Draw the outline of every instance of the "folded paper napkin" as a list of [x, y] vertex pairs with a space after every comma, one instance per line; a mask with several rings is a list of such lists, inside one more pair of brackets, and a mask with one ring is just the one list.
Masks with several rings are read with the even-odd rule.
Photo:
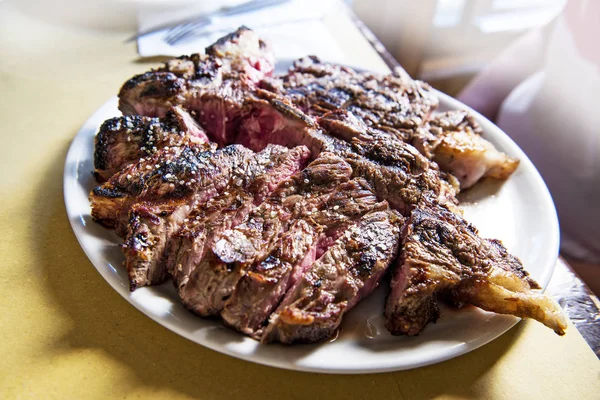
[[[142, 57], [161, 56], [175, 56], [200, 52], [220, 37], [244, 25], [254, 30], [263, 38], [270, 42], [278, 59], [294, 59], [308, 55], [315, 55], [326, 61], [343, 63], [347, 60], [336, 40], [323, 22], [323, 15], [342, 5], [336, 0], [293, 0], [277, 6], [270, 7], [239, 15], [212, 18], [210, 24], [201, 28], [201, 34], [172, 46], [163, 40], [170, 28], [164, 29], [144, 36], [138, 39], [138, 52]], [[195, 15], [201, 16], [197, 8], [187, 7], [173, 10], [148, 10], [140, 12], [138, 19], [139, 30], [142, 31], [174, 21], [180, 20]], [[223, 1], [221, 6], [229, 6], [241, 3], [241, 1]]]

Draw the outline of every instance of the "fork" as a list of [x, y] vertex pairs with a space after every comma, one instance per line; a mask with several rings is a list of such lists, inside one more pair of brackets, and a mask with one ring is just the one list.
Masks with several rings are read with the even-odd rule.
[[168, 44], [172, 46], [177, 44], [194, 33], [197, 30], [210, 24], [214, 17], [223, 17], [237, 15], [257, 10], [282, 4], [291, 1], [289, 0], [252, 0], [236, 6], [225, 8], [209, 15], [203, 16], [191, 21], [177, 25], [169, 30], [163, 40]]

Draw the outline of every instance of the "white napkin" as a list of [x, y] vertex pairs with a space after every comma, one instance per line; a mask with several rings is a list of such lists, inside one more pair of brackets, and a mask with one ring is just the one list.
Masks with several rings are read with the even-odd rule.
[[[308, 55], [316, 55], [325, 61], [344, 63], [346, 58], [334, 37], [322, 21], [322, 17], [336, 6], [341, 6], [336, 0], [294, 0], [278, 6], [271, 7], [240, 15], [213, 18], [211, 24], [202, 28], [208, 34], [185, 41], [174, 46], [169, 45], [163, 39], [170, 29], [166, 29], [138, 38], [138, 53], [144, 57], [159, 56], [175, 56], [200, 52], [220, 37], [244, 25], [256, 31], [261, 37], [270, 42], [278, 59], [294, 59]], [[139, 13], [139, 29], [142, 31], [169, 21], [180, 19], [193, 14], [193, 9], [180, 9], [169, 12], [153, 10]], [[232, 5], [241, 1], [228, 1], [222, 5]]]

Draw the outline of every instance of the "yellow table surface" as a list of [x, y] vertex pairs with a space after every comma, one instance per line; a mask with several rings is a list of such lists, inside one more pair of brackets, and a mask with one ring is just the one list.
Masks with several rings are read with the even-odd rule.
[[[0, 248], [2, 263], [0, 299], [0, 398], [53, 398], [64, 399], [94, 398], [328, 398], [489, 398], [600, 399], [600, 363], [573, 325], [563, 338], [535, 322], [522, 322], [494, 342], [463, 356], [436, 365], [403, 372], [356, 376], [339, 376], [294, 372], [256, 365], [214, 352], [176, 335], [141, 314], [109, 287], [82, 252], [68, 223], [62, 196], [63, 163], [71, 140], [87, 117], [116, 92], [125, 79], [152, 66], [138, 58], [134, 45], [123, 45], [124, 34], [56, 26], [23, 14], [4, 4], [0, 4], [0, 122], [2, 141], [0, 148], [1, 171]], [[346, 17], [340, 16], [327, 19], [351, 62], [381, 70], [382, 62]]]

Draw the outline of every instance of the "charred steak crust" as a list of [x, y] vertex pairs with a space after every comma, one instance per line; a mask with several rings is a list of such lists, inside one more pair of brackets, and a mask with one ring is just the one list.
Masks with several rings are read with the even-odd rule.
[[[208, 202], [212, 206], [225, 202], [227, 205], [221, 208], [222, 217], [219, 221], [223, 224], [232, 223], [225, 218], [230, 214], [226, 207], [234, 207], [238, 215], [230, 216], [236, 220], [242, 217], [244, 209], [235, 202], [227, 201], [236, 198], [230, 191], [246, 192], [255, 189], [254, 195], [257, 199], [269, 193], [275, 183], [302, 168], [307, 162], [309, 156], [307, 148], [299, 147], [291, 150], [280, 146], [271, 145], [261, 153], [247, 157], [242, 153], [233, 151], [231, 158], [225, 158], [221, 161], [232, 167], [228, 177], [224, 176], [221, 183], [212, 182], [207, 185], [195, 182], [194, 192], [185, 198], [165, 201], [147, 201], [133, 205], [129, 212], [129, 221], [127, 233], [122, 247], [126, 257], [125, 265], [130, 276], [132, 290], [140, 286], [159, 283], [166, 279], [168, 270], [172, 270], [168, 264], [168, 250], [174, 237], [190, 219], [190, 212], [194, 217], [199, 217], [193, 211], [203, 207]], [[252, 206], [252, 194], [246, 194]], [[256, 178], [262, 178], [259, 182]]]
[[117, 117], [106, 120], [100, 127], [95, 139], [94, 165], [96, 169], [106, 169], [110, 162], [109, 157], [113, 156], [109, 147], [114, 136], [120, 132], [124, 128], [129, 129], [132, 135], [139, 134], [144, 142], [149, 140], [144, 139], [151, 135], [155, 129], [159, 129], [167, 131], [171, 130], [161, 125], [160, 119], [136, 115], [135, 116]]
[[141, 158], [150, 157], [163, 147], [202, 146], [206, 150], [212, 148], [205, 133], [187, 112], [179, 108], [175, 107], [168, 112], [166, 118], [162, 119], [135, 115], [131, 115], [109, 119], [102, 124], [95, 139], [94, 165], [95, 169], [94, 174], [99, 182], [103, 182], [107, 180], [115, 173]]
[[125, 267], [129, 275], [130, 287], [132, 291], [139, 287], [163, 283], [169, 277], [165, 265], [165, 251], [169, 239], [179, 228], [183, 220], [189, 212], [190, 206], [186, 202], [178, 201], [170, 201], [156, 204], [146, 202], [134, 204], [129, 212], [129, 221], [124, 241], [121, 247], [125, 257]]
[[170, 107], [178, 105], [196, 113], [197, 117], [213, 141], [221, 145], [233, 143], [233, 137], [237, 129], [245, 96], [254, 90], [260, 80], [272, 74], [274, 66], [274, 58], [268, 46], [252, 30], [242, 27], [206, 49], [206, 54], [193, 54], [168, 61], [160, 68], [134, 77], [124, 84], [119, 93], [119, 108], [125, 114], [139, 114], [151, 116], [164, 116]]
[[260, 97], [247, 102], [249, 112], [241, 123], [237, 141], [254, 150], [260, 150], [269, 143], [276, 143], [288, 146], [301, 143], [310, 148], [314, 155], [323, 152], [333, 153], [341, 157], [353, 167], [354, 176], [366, 178], [372, 185], [380, 199], [388, 201], [392, 207], [407, 216], [423, 195], [433, 196], [445, 203], [456, 204], [455, 194], [457, 190], [442, 178], [436, 165], [423, 156], [412, 146], [387, 133], [369, 127], [347, 110], [340, 110], [324, 114], [316, 120], [277, 95], [258, 91]]
[[346, 109], [355, 114], [361, 121], [375, 129], [387, 132], [402, 140], [410, 140], [413, 130], [423, 124], [430, 114], [438, 105], [438, 100], [426, 83], [412, 80], [401, 74], [380, 75], [369, 73], [359, 73], [347, 67], [322, 62], [316, 57], [312, 56], [297, 60], [286, 76], [265, 80], [261, 87], [284, 96], [308, 115], [319, 116], [336, 109]]
[[[181, 158], [169, 158], [160, 160], [173, 169], [169, 173], [163, 174], [168, 183], [166, 188], [176, 190], [172, 193], [165, 193], [161, 185], [158, 190], [149, 190], [143, 195], [127, 197], [112, 205], [117, 231], [125, 237], [122, 247], [125, 257], [125, 266], [129, 275], [131, 291], [140, 286], [160, 283], [167, 278], [166, 251], [171, 237], [177, 232], [195, 204], [204, 203], [225, 189], [238, 171], [244, 173], [241, 182], [251, 178], [255, 167], [246, 167], [255, 163], [253, 155], [238, 145], [237, 148], [228, 148], [211, 153], [209, 159], [201, 153], [192, 153], [196, 158], [183, 159], [185, 165], [182, 169], [176, 164], [183, 162]], [[111, 208], [105, 206], [111, 202], [96, 195], [95, 212], [101, 212]], [[176, 189], [174, 181], [179, 185], [185, 188], [185, 192]], [[186, 153], [186, 149], [177, 149], [179, 156]], [[161, 164], [154, 164], [153, 169], [160, 170]], [[206, 174], [200, 177], [193, 174], [197, 172]], [[166, 156], [166, 151], [156, 156]], [[194, 165], [191, 161], [202, 161]], [[135, 180], [130, 174], [128, 180]], [[151, 182], [151, 176], [146, 178]]]

